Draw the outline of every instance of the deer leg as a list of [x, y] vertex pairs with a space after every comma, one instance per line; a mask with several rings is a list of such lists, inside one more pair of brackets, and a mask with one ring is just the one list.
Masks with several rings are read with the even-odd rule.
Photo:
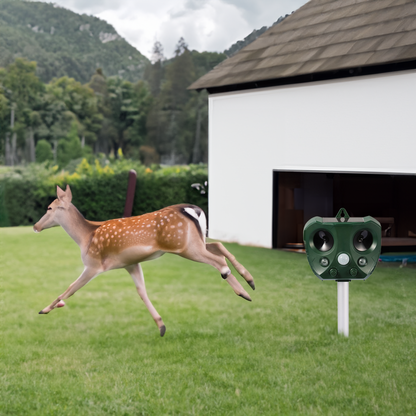
[[251, 275], [236, 259], [223, 245], [222, 243], [217, 242], [213, 243], [206, 243], [206, 249], [212, 253], [217, 255], [226, 257], [228, 259], [238, 272], [247, 282], [253, 290], [255, 290], [255, 286], [253, 277]]
[[99, 274], [100, 272], [95, 269], [89, 268], [85, 268], [79, 278], [70, 285], [67, 290], [48, 306], [39, 312], [39, 314], [47, 314], [56, 307], [60, 307], [64, 306], [63, 300], [68, 298], [74, 294], [78, 290]]
[[131, 276], [136, 286], [139, 295], [143, 301], [150, 313], [159, 329], [161, 338], [163, 337], [166, 331], [166, 328], [161, 317], [156, 310], [149, 299], [146, 291], [143, 272], [140, 264], [135, 264], [125, 268]]
[[237, 295], [251, 302], [251, 298], [238, 281], [232, 274], [230, 269], [227, 264], [223, 255], [219, 255], [210, 251], [208, 251], [205, 246], [199, 247], [191, 251], [189, 250], [185, 252], [178, 254], [183, 257], [194, 261], [203, 263], [211, 265], [220, 271], [222, 277], [232, 288]]

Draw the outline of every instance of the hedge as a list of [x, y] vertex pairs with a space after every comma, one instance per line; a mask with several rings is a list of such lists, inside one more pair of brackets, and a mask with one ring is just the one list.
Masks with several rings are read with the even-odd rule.
[[8, 226], [31, 225], [38, 221], [44, 214], [48, 205], [56, 198], [56, 184], [65, 189], [66, 183], [71, 186], [74, 204], [87, 219], [100, 221], [123, 216], [128, 182], [128, 173], [130, 169], [135, 169], [137, 173], [137, 179], [135, 196], [133, 208], [133, 215], [139, 215], [179, 203], [191, 203], [199, 206], [207, 213], [208, 205], [207, 194], [203, 195], [198, 191], [190, 186], [195, 183], [205, 183], [207, 179], [207, 166], [194, 165], [179, 167], [158, 168], [152, 169], [145, 167], [136, 162], [122, 161], [110, 166], [103, 166], [97, 161], [93, 167], [84, 159], [79, 165], [74, 173], [63, 171], [58, 172], [57, 167], [49, 167], [45, 164], [32, 164], [27, 167], [14, 169], [0, 178], [0, 227]]

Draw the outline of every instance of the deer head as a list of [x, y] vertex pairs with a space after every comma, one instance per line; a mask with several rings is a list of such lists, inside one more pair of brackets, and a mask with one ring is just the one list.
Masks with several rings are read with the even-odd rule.
[[48, 206], [47, 211], [43, 217], [35, 224], [33, 228], [35, 232], [39, 232], [45, 229], [61, 225], [61, 218], [63, 214], [63, 211], [68, 210], [71, 204], [72, 198], [72, 193], [69, 186], [67, 184], [66, 191], [62, 190], [58, 185], [57, 188], [57, 198]]

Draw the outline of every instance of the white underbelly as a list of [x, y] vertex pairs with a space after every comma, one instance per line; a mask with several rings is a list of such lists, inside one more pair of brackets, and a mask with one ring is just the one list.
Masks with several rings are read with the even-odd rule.
[[166, 252], [159, 250], [155, 251], [153, 248], [149, 247], [137, 246], [139, 247], [131, 247], [127, 248], [114, 256], [110, 256], [104, 260], [104, 264], [103, 265], [106, 270], [121, 268], [127, 267], [127, 266], [155, 259], [162, 256]]

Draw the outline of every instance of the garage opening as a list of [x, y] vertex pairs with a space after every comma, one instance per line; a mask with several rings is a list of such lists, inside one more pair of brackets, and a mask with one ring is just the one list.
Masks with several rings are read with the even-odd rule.
[[356, 217], [373, 216], [382, 224], [382, 251], [416, 250], [416, 175], [401, 175], [346, 173], [301, 172], [273, 171], [273, 248], [301, 249], [303, 245], [303, 226], [313, 216], [334, 217], [340, 208], [345, 208], [350, 216]]

